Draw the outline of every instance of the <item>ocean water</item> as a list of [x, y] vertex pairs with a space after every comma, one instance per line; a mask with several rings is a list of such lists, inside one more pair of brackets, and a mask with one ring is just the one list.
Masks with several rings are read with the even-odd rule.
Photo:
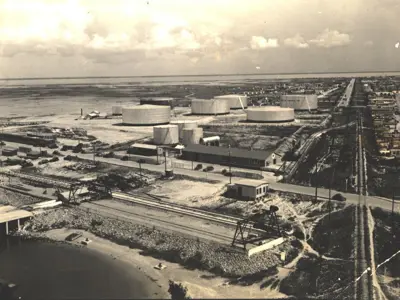
[[40, 85], [44, 86], [49, 85], [90, 85], [107, 88], [112, 87], [124, 87], [132, 85], [165, 85], [204, 84], [214, 85], [216, 83], [250, 82], [255, 81], [255, 82], [269, 80], [284, 80], [296, 78], [311, 78], [356, 77], [385, 76], [399, 76], [400, 72], [366, 72], [364, 73], [314, 73], [294, 74], [257, 74], [227, 75], [175, 76], [146, 76], [124, 77], [100, 77], [96, 78], [92, 77], [84, 78], [59, 78], [27, 79], [0, 79], [0, 87], [4, 88], [8, 87], [19, 86]]
[[101, 254], [88, 249], [65, 245], [34, 241], [22, 241], [17, 238], [11, 238], [8, 249], [4, 243], [0, 250], [0, 279], [17, 284], [18, 288], [16, 295], [26, 299], [119, 299], [160, 298], [158, 290], [154, 288], [155, 284], [136, 269], [129, 267], [123, 263], [109, 256]]

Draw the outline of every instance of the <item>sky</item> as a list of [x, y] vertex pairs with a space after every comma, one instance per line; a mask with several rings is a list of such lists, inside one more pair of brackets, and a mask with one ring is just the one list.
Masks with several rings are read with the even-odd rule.
[[267, 73], [356, 72], [369, 71], [400, 71], [400, 0], [394, 0], [169, 0], [0, 0], [0, 78], [57, 77], [177, 75]]

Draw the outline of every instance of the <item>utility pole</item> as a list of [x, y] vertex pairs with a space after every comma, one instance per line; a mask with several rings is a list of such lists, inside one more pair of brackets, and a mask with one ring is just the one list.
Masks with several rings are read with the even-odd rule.
[[96, 144], [93, 143], [93, 162], [95, 165], [95, 161], [96, 149]]
[[395, 192], [396, 190], [394, 186], [393, 190], [392, 201], [392, 210], [391, 214], [392, 222], [392, 234], [393, 238], [395, 234], [395, 217], [394, 213], [395, 199], [396, 197]]
[[165, 161], [164, 159], [165, 165], [165, 174], [167, 174], [167, 153], [166, 149], [164, 149], [164, 153]]
[[230, 143], [228, 147], [229, 155], [229, 171], [230, 181], [230, 185], [232, 182], [231, 178], [232, 180], [231, 165], [231, 147]]
[[318, 199], [318, 179], [317, 181], [318, 175], [317, 177], [318, 173], [318, 162], [316, 163], [315, 178], [315, 201], [319, 200]]

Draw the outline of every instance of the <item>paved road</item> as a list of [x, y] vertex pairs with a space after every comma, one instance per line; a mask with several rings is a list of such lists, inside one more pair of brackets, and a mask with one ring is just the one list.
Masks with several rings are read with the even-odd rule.
[[[312, 196], [315, 195], [315, 187], [309, 187], [290, 184], [272, 182], [274, 183], [269, 183], [270, 188], [278, 191], [295, 193]], [[198, 171], [187, 169], [181, 169], [175, 168], [174, 173], [176, 174], [189, 176], [197, 178], [205, 178], [223, 182], [229, 183], [229, 177], [224, 176], [221, 174]], [[367, 198], [369, 206], [376, 207], [380, 207], [384, 209], [391, 210], [392, 206], [391, 199], [381, 197], [369, 196]], [[117, 165], [138, 168], [138, 163], [130, 161], [122, 161], [118, 159], [98, 157], [96, 157], [96, 160], [107, 163], [111, 163]], [[364, 203], [364, 198], [360, 199], [358, 194], [338, 192], [340, 191], [331, 190], [331, 196], [335, 195], [336, 193], [340, 193], [347, 198], [347, 202], [353, 204], [358, 204], [360, 200]], [[164, 165], [158, 165], [142, 164], [142, 169], [158, 172], [164, 172]], [[320, 200], [327, 200], [329, 196], [329, 189], [318, 188], [318, 195]], [[93, 159], [93, 154], [74, 154], [81, 158], [88, 159]], [[395, 205], [395, 211], [400, 213], [400, 201], [397, 201]], [[232, 183], [235, 183], [236, 177], [232, 177]]]

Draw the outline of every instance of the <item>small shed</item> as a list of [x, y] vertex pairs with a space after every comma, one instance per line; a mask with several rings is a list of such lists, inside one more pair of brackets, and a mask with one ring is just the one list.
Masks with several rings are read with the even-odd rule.
[[233, 193], [233, 196], [239, 199], [250, 200], [255, 200], [263, 197], [267, 194], [268, 190], [268, 184], [266, 181], [250, 179], [243, 179], [238, 181], [233, 185], [231, 187], [231, 193]]

